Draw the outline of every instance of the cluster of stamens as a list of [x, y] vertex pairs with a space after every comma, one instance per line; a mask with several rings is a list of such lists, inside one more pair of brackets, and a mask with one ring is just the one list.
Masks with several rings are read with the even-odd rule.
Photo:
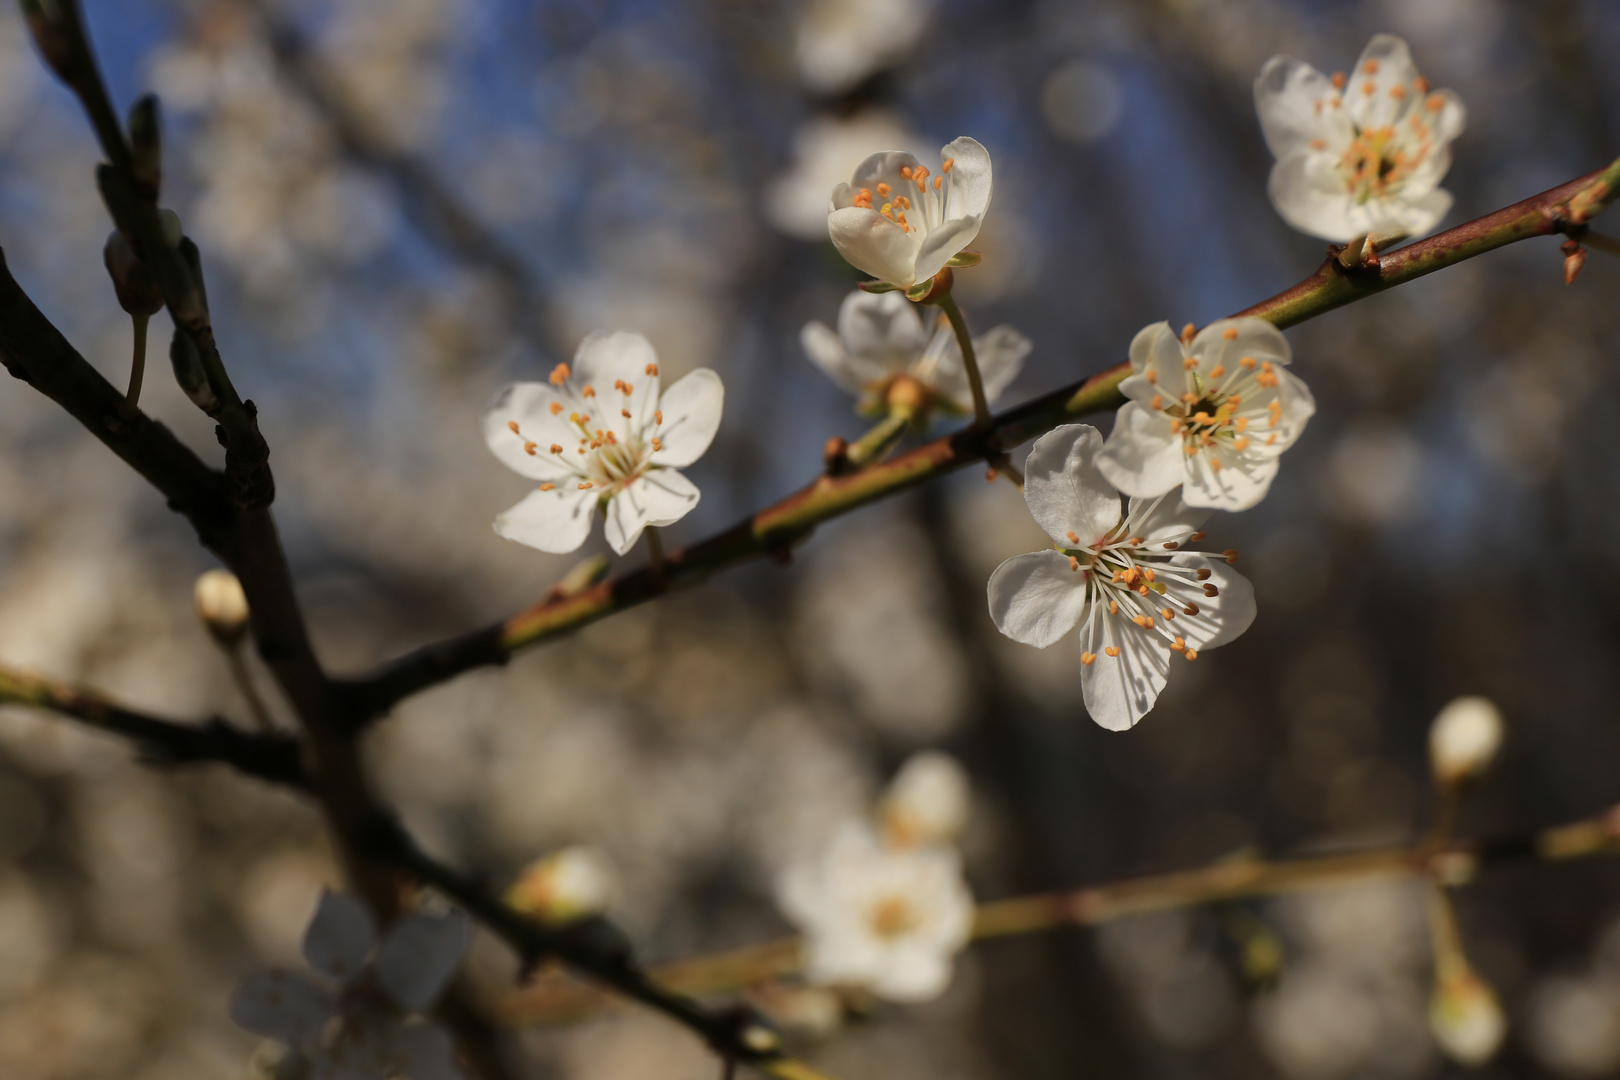
[[[1398, 116], [1393, 124], [1364, 128], [1352, 123], [1353, 139], [1340, 157], [1339, 170], [1348, 191], [1361, 203], [1393, 193], [1427, 158], [1433, 149], [1433, 134], [1424, 114], [1439, 114], [1446, 102], [1441, 94], [1431, 94], [1428, 80], [1418, 76], [1411, 85], [1395, 84], [1388, 89], [1389, 96], [1397, 102]], [[1313, 103], [1317, 115], [1325, 108], [1339, 110], [1350, 79], [1341, 71], [1331, 76], [1334, 93]], [[1366, 76], [1358, 91], [1369, 98], [1377, 93], [1377, 84], [1371, 77], [1380, 69], [1378, 60], [1366, 60], [1359, 73]], [[1327, 150], [1327, 142], [1319, 138], [1310, 143], [1314, 150]], [[1422, 108], [1414, 105], [1421, 98]]]
[[[1222, 443], [1241, 453], [1251, 446], [1250, 429], [1263, 422], [1266, 432], [1264, 445], [1276, 445], [1282, 405], [1275, 396], [1263, 408], [1255, 405], [1244, 408], [1245, 399], [1254, 395], [1240, 392], [1250, 383], [1263, 389], [1276, 389], [1280, 382], [1273, 362], [1243, 355], [1229, 370], [1224, 362], [1218, 362], [1205, 374], [1198, 372], [1199, 360], [1194, 357], [1183, 358], [1187, 389], [1178, 396], [1159, 392], [1149, 400], [1149, 407], [1170, 417], [1171, 431], [1182, 438], [1184, 451], [1189, 457]], [[1223, 332], [1223, 343], [1235, 340], [1239, 331], [1230, 327]], [[1158, 373], [1150, 368], [1144, 375], [1158, 389]], [[1222, 466], [1219, 457], [1209, 456], [1210, 468], [1218, 472]]]
[[[955, 158], [946, 158], [942, 163], [940, 175], [934, 176], [931, 188], [928, 182], [931, 171], [925, 166], [901, 166], [899, 171], [902, 182], [901, 193], [896, 193], [895, 187], [886, 182], [878, 182], [874, 188], [861, 187], [853, 197], [852, 206], [876, 210], [883, 216], [899, 225], [908, 233], [918, 230], [918, 226], [907, 220], [907, 213], [916, 209], [923, 215], [923, 228], [931, 230], [945, 219], [945, 209], [949, 196], [949, 187], [944, 185], [954, 166]], [[910, 185], [915, 187], [919, 206], [914, 207], [912, 197], [904, 192]]]
[[[647, 441], [632, 427], [622, 441], [603, 410], [610, 408], [599, 396], [593, 385], [583, 386], [574, 402], [577, 407], [568, 413], [568, 422], [578, 433], [575, 457], [584, 457], [584, 461], [569, 459], [565, 445], [552, 443], [544, 449], [578, 477], [577, 489], [612, 488], [630, 482], [640, 473], [652, 453], [662, 449], [661, 439], [656, 436]], [[621, 395], [619, 415], [627, 421], [633, 417], [628, 406], [635, 388], [627, 380], [616, 379], [612, 389]], [[550, 374], [548, 382], [561, 393], [569, 393], [567, 385], [571, 372], [567, 363], [558, 363]], [[540, 444], [524, 436], [517, 420], [508, 421], [508, 429], [522, 441], [525, 453], [537, 457], [541, 452]], [[561, 401], [552, 401], [548, 408], [553, 416], [560, 416], [568, 407]], [[658, 376], [658, 364], [649, 362], [644, 371], [649, 376]], [[654, 410], [654, 425], [662, 426], [662, 410]], [[546, 482], [539, 485], [542, 491], [552, 491], [557, 484]]]
[[[1196, 588], [1206, 598], [1218, 597], [1219, 589], [1207, 580], [1213, 575], [1210, 569], [1171, 561], [1178, 553], [1234, 563], [1239, 555], [1234, 548], [1217, 554], [1181, 551], [1183, 543], [1202, 541], [1206, 533], [1192, 530], [1173, 539], [1156, 541], [1152, 548], [1143, 537], [1129, 535], [1131, 520], [1127, 520], [1089, 548], [1079, 548], [1079, 537], [1072, 531], [1067, 534], [1075, 549], [1058, 549], [1069, 555], [1071, 570], [1087, 575], [1088, 624], [1083, 639], [1091, 639], [1090, 628], [1099, 619], [1103, 620], [1104, 640], [1118, 636], [1111, 630], [1111, 619], [1122, 617], [1144, 630], [1156, 631], [1171, 651], [1179, 653], [1191, 662], [1199, 654], [1173, 626], [1178, 615], [1190, 617], [1200, 614], [1200, 606], [1195, 600], [1170, 596], [1172, 587], [1187, 594]], [[1117, 644], [1106, 644], [1102, 653], [1111, 658], [1119, 658], [1122, 649]], [[1097, 660], [1096, 652], [1084, 651], [1080, 661], [1088, 667]], [[1143, 514], [1131, 516], [1146, 518], [1164, 497], [1160, 497]]]

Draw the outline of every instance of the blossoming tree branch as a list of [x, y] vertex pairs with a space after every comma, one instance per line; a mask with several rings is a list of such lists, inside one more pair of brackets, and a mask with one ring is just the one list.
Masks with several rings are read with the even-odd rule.
[[[0, 267], [0, 363], [63, 408], [156, 488], [227, 567], [198, 581], [194, 602], [246, 695], [257, 731], [217, 718], [191, 724], [140, 714], [93, 690], [0, 668], [0, 701], [35, 706], [132, 741], [157, 763], [218, 762], [313, 797], [331, 830], [354, 894], [313, 896], [303, 952], [310, 970], [247, 973], [227, 1007], [240, 1025], [273, 1041], [276, 1076], [441, 1080], [471, 1068], [499, 1075], [462, 1010], [440, 1007], [476, 919], [513, 947], [529, 977], [549, 960], [693, 1029], [723, 1062], [793, 1079], [819, 1075], [785, 1051], [777, 1029], [848, 1008], [861, 995], [915, 1003], [944, 991], [958, 951], [976, 938], [1102, 921], [1120, 914], [1408, 873], [1428, 880], [1436, 970], [1430, 1023], [1443, 1049], [1462, 1062], [1488, 1059], [1502, 1037], [1502, 1011], [1468, 962], [1447, 896], [1485, 864], [1515, 855], [1555, 860], [1611, 852], [1620, 833], [1612, 813], [1505, 846], [1457, 840], [1450, 826], [1461, 794], [1483, 775], [1503, 735], [1491, 702], [1462, 698], [1435, 719], [1430, 748], [1441, 813], [1416, 847], [1268, 863], [1254, 860], [1065, 893], [975, 904], [956, 844], [971, 809], [967, 777], [950, 757], [927, 751], [905, 764], [869, 817], [847, 823], [777, 883], [781, 910], [802, 938], [650, 970], [607, 916], [623, 883], [588, 846], [547, 853], [500, 891], [422, 851], [375, 792], [356, 739], [404, 697], [761, 555], [783, 557], [821, 522], [978, 461], [1017, 485], [1051, 546], [1008, 557], [986, 582], [987, 615], [1008, 638], [1042, 649], [1068, 641], [1090, 719], [1122, 732], [1148, 716], [1174, 668], [1242, 635], [1259, 613], [1235, 551], [1220, 547], [1218, 512], [1243, 512], [1259, 503], [1317, 408], [1282, 330], [1309, 318], [1521, 239], [1562, 234], [1566, 281], [1580, 272], [1583, 236], [1620, 186], [1620, 162], [1424, 240], [1452, 205], [1441, 184], [1465, 116], [1457, 96], [1428, 87], [1399, 38], [1376, 36], [1348, 74], [1326, 75], [1287, 57], [1268, 62], [1253, 87], [1266, 143], [1276, 157], [1269, 195], [1287, 223], [1333, 243], [1324, 265], [1291, 289], [1202, 328], [1154, 322], [1128, 343], [1128, 361], [999, 414], [991, 411], [1034, 346], [1013, 326], [975, 334], [953, 294], [955, 276], [981, 261], [971, 247], [992, 204], [991, 152], [964, 135], [930, 161], [880, 147], [830, 193], [826, 228], [838, 252], [871, 279], [801, 334], [806, 357], [851, 395], [873, 426], [858, 439], [830, 438], [820, 475], [802, 490], [711, 539], [669, 550], [660, 536], [699, 503], [700, 490], [683, 474], [716, 440], [725, 397], [720, 376], [703, 368], [665, 386], [654, 341], [622, 330], [592, 333], [545, 377], [496, 390], [482, 422], [489, 451], [529, 487], [493, 524], [498, 535], [552, 554], [579, 550], [600, 518], [608, 546], [621, 558], [645, 545], [646, 565], [604, 578], [602, 560], [586, 561], [533, 606], [496, 625], [423, 648], [366, 675], [337, 678], [315, 656], [270, 509], [276, 486], [255, 406], [235, 389], [209, 311], [198, 249], [163, 206], [159, 105], [148, 95], [119, 122], [73, 0], [22, 0], [42, 58], [81, 101], [106, 157], [94, 178], [114, 224], [104, 260], [120, 305], [131, 315], [131, 371], [123, 392], [94, 371]], [[167, 307], [174, 322], [170, 367], [187, 398], [217, 423], [226, 466], [215, 471], [140, 408], [149, 318]], [[274, 731], [241, 663], [251, 639], [300, 722], [297, 739]], [[509, 1005], [517, 1020], [557, 1011], [557, 992], [550, 975]], [[1074, 421], [1115, 410], [1110, 434]], [[718, 991], [748, 991], [743, 1004], [707, 1002]], [[958, 419], [966, 425], [928, 439], [937, 424]], [[1034, 440], [1020, 469], [1009, 455]]]

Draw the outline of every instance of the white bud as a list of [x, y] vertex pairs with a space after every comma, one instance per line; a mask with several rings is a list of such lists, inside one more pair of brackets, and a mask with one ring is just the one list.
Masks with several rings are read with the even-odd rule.
[[249, 611], [245, 594], [237, 577], [228, 571], [215, 569], [201, 574], [194, 585], [194, 602], [197, 613], [214, 637], [223, 645], [231, 646], [240, 641], [247, 627]]
[[600, 914], [608, 908], [616, 891], [616, 876], [606, 856], [597, 849], [585, 846], [563, 848], [529, 865], [507, 892], [506, 901], [516, 909], [549, 923], [566, 923]]
[[951, 843], [965, 826], [970, 808], [970, 785], [965, 772], [955, 759], [939, 751], [923, 751], [909, 758], [892, 781], [880, 804], [879, 815], [885, 839], [895, 847]]
[[1435, 775], [1443, 783], [1453, 783], [1479, 775], [1487, 769], [1499, 748], [1503, 737], [1503, 722], [1499, 711], [1490, 700], [1475, 695], [1455, 699], [1443, 708], [1434, 721], [1430, 733], [1430, 756]]
[[1488, 984], [1471, 970], [1463, 969], [1443, 980], [1436, 987], [1429, 1008], [1429, 1022], [1432, 1033], [1442, 1051], [1453, 1060], [1466, 1066], [1478, 1066], [1490, 1059], [1500, 1047], [1506, 1032], [1506, 1018], [1496, 996]]

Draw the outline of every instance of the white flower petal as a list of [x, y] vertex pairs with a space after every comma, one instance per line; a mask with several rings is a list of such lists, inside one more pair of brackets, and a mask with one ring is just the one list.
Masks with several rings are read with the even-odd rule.
[[1362, 128], [1391, 126], [1410, 103], [1404, 98], [1391, 93], [1392, 87], [1401, 86], [1403, 92], [1420, 77], [1406, 42], [1395, 34], [1380, 33], [1371, 38], [1349, 76], [1343, 99], [1343, 110], [1350, 120]]
[[915, 156], [905, 151], [885, 151], [868, 155], [856, 169], [852, 177], [850, 186], [852, 191], [866, 188], [875, 191], [879, 183], [886, 183], [897, 189], [901, 189], [901, 169], [915, 170], [920, 165]]
[[915, 281], [915, 268], [920, 242], [915, 233], [910, 233], [871, 208], [847, 207], [831, 211], [828, 219], [829, 235], [841, 255], [853, 266], [879, 280], [908, 289]]
[[953, 972], [953, 953], [936, 950], [910, 949], [898, 955], [889, 956], [880, 974], [867, 985], [873, 994], [884, 999], [904, 1004], [916, 1004], [937, 998], [949, 985]]
[[1050, 646], [1072, 630], [1084, 614], [1087, 604], [1086, 571], [1072, 569], [1070, 557], [1057, 551], [1047, 550], [1016, 556], [1005, 561], [991, 574], [987, 589], [990, 616], [1001, 632], [1016, 641], [1042, 648]]
[[1268, 193], [1278, 214], [1291, 226], [1299, 231], [1338, 243], [1343, 243], [1372, 230], [1363, 224], [1371, 219], [1366, 213], [1354, 214], [1355, 205], [1337, 171], [1337, 162], [1331, 156], [1308, 149], [1295, 151], [1276, 161], [1268, 181]]
[[[548, 451], [551, 445], [560, 445], [571, 448], [577, 443], [578, 432], [570, 427], [562, 415], [553, 415], [550, 405], [563, 401], [555, 389], [546, 383], [511, 383], [495, 394], [482, 419], [482, 429], [487, 446], [501, 462], [522, 475], [536, 480], [553, 481], [571, 475], [570, 467]], [[531, 444], [535, 447], [535, 454], [529, 454], [525, 447]], [[519, 427], [515, 433], [510, 426], [515, 423]]]
[[718, 374], [708, 368], [699, 368], [689, 373], [666, 391], [658, 404], [663, 419], [646, 434], [660, 437], [662, 449], [654, 451], [651, 460], [654, 465], [678, 468], [692, 464], [708, 449], [720, 425], [724, 402], [724, 386]]
[[[1170, 627], [1196, 649], [1212, 649], [1236, 639], [1252, 625], [1257, 613], [1252, 585], [1246, 577], [1219, 560], [1212, 561], [1189, 553], [1172, 559], [1173, 564], [1209, 569], [1211, 576], [1203, 583], [1170, 588], [1168, 597], [1183, 607], [1190, 600], [1198, 609], [1197, 616], [1178, 613]], [[1211, 598], [1202, 588], [1204, 584], [1214, 586], [1219, 594]], [[1171, 575], [1164, 575], [1160, 580], [1171, 580]]]
[[[587, 386], [596, 392], [595, 411], [604, 430], [611, 429], [621, 441], [650, 424], [659, 400], [660, 381], [655, 349], [643, 335], [628, 331], [594, 331], [581, 342], [574, 357], [570, 385], [583, 395]], [[616, 386], [619, 382], [633, 387], [628, 401]], [[624, 417], [621, 410], [630, 411], [631, 417]]]
[[1182, 364], [1185, 354], [1178, 337], [1167, 322], [1162, 321], [1145, 327], [1134, 336], [1129, 349], [1129, 357], [1133, 372], [1145, 376], [1151, 372], [1155, 380], [1164, 381], [1181, 378]]
[[[1251, 508], [1263, 500], [1278, 470], [1279, 462], [1276, 457], [1263, 458], [1253, 454], [1240, 454], [1225, 447], [1217, 447], [1187, 458], [1183, 497], [1189, 506], [1236, 512]], [[1223, 463], [1219, 470], [1212, 468], [1209, 463], [1211, 452]]]
[[948, 220], [927, 233], [916, 253], [912, 273], [912, 281], [926, 281], [943, 269], [947, 261], [969, 245], [977, 237], [983, 219], [975, 215]]
[[1421, 198], [1409, 201], [1388, 199], [1368, 202], [1367, 207], [1372, 217], [1367, 231], [1373, 233], [1395, 232], [1415, 236], [1425, 234], [1434, 228], [1449, 211], [1454, 197], [1444, 189], [1436, 189]]
[[493, 525], [494, 531], [504, 538], [551, 553], [564, 554], [578, 549], [589, 536], [594, 508], [599, 494], [595, 489], [579, 490], [576, 482], [568, 480], [549, 491], [535, 490], [517, 504], [496, 517]]
[[1267, 145], [1276, 159], [1306, 148], [1314, 139], [1332, 138], [1333, 126], [1343, 129], [1343, 141], [1349, 141], [1348, 125], [1344, 122], [1342, 112], [1325, 106], [1336, 95], [1330, 80], [1315, 68], [1291, 57], [1275, 56], [1266, 63], [1254, 84], [1255, 104]]
[[405, 1080], [462, 1080], [462, 1074], [456, 1063], [453, 1040], [445, 1030], [434, 1024], [412, 1024], [398, 1029], [394, 1041], [398, 1067]]
[[974, 338], [974, 347], [987, 400], [993, 403], [1016, 378], [1033, 347], [1031, 341], [1011, 326], [1000, 324], [981, 337]]
[[1142, 537], [1150, 547], [1171, 539], [1181, 542], [1181, 538], [1198, 529], [1211, 515], [1212, 511], [1206, 508], [1191, 507], [1186, 504], [1180, 490], [1172, 490], [1161, 498], [1131, 498], [1129, 506], [1129, 533]]
[[466, 915], [457, 909], [441, 914], [413, 914], [398, 921], [388, 932], [378, 952], [376, 970], [379, 983], [394, 1001], [408, 1012], [418, 1012], [427, 1008], [439, 997], [465, 952], [470, 938], [470, 924]]
[[1117, 411], [1114, 427], [1097, 458], [1096, 466], [1103, 478], [1119, 490], [1133, 496], [1151, 498], [1167, 492], [1183, 482], [1186, 472], [1181, 438], [1172, 432], [1170, 418], [1138, 401], [1129, 401]]
[[[911, 368], [912, 374], [962, 413], [971, 412], [973, 408], [971, 390], [960, 350], [951, 327], [940, 326], [925, 353]], [[1023, 363], [1032, 348], [1032, 342], [1010, 326], [1001, 324], [982, 336], [973, 338], [974, 349], [987, 402], [994, 403], [1022, 369]]]
[[[1036, 441], [1025, 463], [1025, 499], [1033, 517], [1057, 543], [1069, 547], [1088, 547], [1104, 536], [1120, 522], [1121, 510], [1118, 493], [1097, 469], [1096, 460], [1103, 446], [1102, 436], [1090, 425], [1077, 424], [1058, 427]], [[1068, 532], [1075, 532], [1079, 542], [1068, 539]]]
[[960, 136], [941, 149], [941, 161], [952, 160], [953, 164], [946, 182], [951, 185], [950, 198], [945, 210], [948, 218], [969, 217], [982, 221], [988, 210], [992, 194], [992, 172], [990, 156], [982, 145], [970, 137]]
[[359, 976], [376, 941], [376, 925], [371, 913], [364, 903], [355, 897], [323, 890], [316, 912], [307, 929], [303, 943], [303, 955], [313, 969], [343, 983], [351, 982]]
[[[1191, 344], [1190, 351], [1200, 357], [1199, 372], [1204, 375], [1215, 365], [1223, 366], [1230, 372], [1243, 356], [1286, 365], [1292, 361], [1291, 349], [1283, 333], [1272, 322], [1256, 317], [1245, 317], [1237, 319], [1223, 319], [1209, 325], [1198, 333]], [[1229, 330], [1236, 333], [1230, 339], [1226, 335]]]
[[853, 354], [891, 363], [894, 373], [926, 346], [929, 336], [915, 305], [899, 292], [874, 294], [857, 289], [847, 295], [840, 305], [837, 329], [845, 347]]
[[334, 994], [299, 974], [277, 970], [250, 973], [237, 987], [230, 1000], [229, 1013], [234, 1023], [254, 1033], [276, 1039], [297, 1049], [314, 1043], [335, 1013]]
[[[1107, 615], [1100, 606], [1096, 615], [1081, 626], [1082, 649], [1097, 656], [1092, 664], [1081, 667], [1082, 694], [1087, 710], [1094, 722], [1109, 730], [1128, 730], [1149, 712], [1166, 683], [1171, 655], [1167, 643], [1156, 631], [1143, 628], [1128, 620], [1135, 613], [1122, 605], [1119, 615]], [[1119, 648], [1119, 656], [1108, 656], [1108, 647]]]
[[672, 524], [686, 515], [699, 502], [700, 490], [681, 473], [672, 469], [658, 468], [650, 470], [632, 482], [610, 500], [606, 509], [604, 535], [615, 552], [621, 556], [627, 554], [640, 538], [646, 527]]
[[846, 349], [838, 334], [821, 322], [812, 320], [803, 327], [800, 334], [801, 345], [809, 359], [841, 388], [855, 395], [861, 394], [867, 385], [866, 366]]

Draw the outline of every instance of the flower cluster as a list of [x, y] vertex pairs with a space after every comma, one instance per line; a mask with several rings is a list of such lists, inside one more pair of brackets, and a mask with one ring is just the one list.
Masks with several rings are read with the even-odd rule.
[[968, 814], [968, 786], [959, 766], [947, 756], [933, 752], [916, 755], [900, 770], [881, 804], [878, 825], [863, 821], [846, 822], [816, 859], [790, 867], [778, 883], [778, 899], [785, 913], [805, 934], [806, 977], [815, 984], [864, 989], [881, 998], [907, 1003], [938, 997], [950, 982], [954, 956], [970, 938], [974, 905], [962, 875], [960, 855], [952, 845]]
[[428, 1009], [439, 998], [467, 947], [470, 927], [465, 915], [455, 911], [442, 915], [410, 915], [398, 921], [378, 945], [376, 925], [365, 905], [353, 897], [324, 893], [303, 942], [304, 958], [321, 979], [276, 969], [251, 974], [238, 986], [230, 1005], [231, 1016], [241, 1027], [284, 1043], [299, 1065], [328, 1080], [459, 1080], [450, 1034], [435, 1024], [410, 1018]]

